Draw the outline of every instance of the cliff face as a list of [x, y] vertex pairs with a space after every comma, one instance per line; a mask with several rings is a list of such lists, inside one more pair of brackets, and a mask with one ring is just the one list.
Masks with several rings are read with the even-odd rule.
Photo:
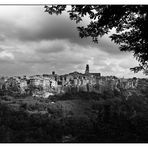
[[63, 75], [55, 75], [57, 74], [42, 76], [32, 76], [29, 78], [23, 78], [17, 77], [13, 78], [9, 78], [2, 83], [0, 88], [1, 90], [5, 90], [13, 92], [17, 92], [21, 94], [25, 94], [29, 93], [34, 96], [46, 98], [51, 95], [64, 93], [69, 92], [74, 93], [83, 91], [84, 92], [91, 92], [102, 93], [105, 91], [112, 90], [112, 91], [116, 90], [119, 91], [129, 89], [136, 89], [138, 85], [138, 79], [135, 78], [131, 79], [120, 79], [112, 76], [108, 76], [106, 77], [100, 76], [100, 73], [90, 73], [84, 74], [76, 72], [75, 72]]

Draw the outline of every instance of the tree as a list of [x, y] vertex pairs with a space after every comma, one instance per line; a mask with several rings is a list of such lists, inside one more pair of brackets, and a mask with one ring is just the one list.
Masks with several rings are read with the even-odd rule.
[[93, 42], [97, 43], [98, 41], [98, 37], [102, 37], [105, 34], [109, 33], [112, 29], [116, 29], [116, 33], [115, 33], [110, 36], [111, 40], [118, 44], [121, 51], [128, 51], [133, 52], [134, 57], [139, 61], [139, 65], [137, 67], [131, 68], [132, 71], [137, 72], [143, 70], [145, 74], [147, 74], [148, 64], [148, 35], [147, 31], [148, 21], [148, 6], [146, 5], [73, 5], [68, 9], [66, 5], [57, 5], [47, 6], [46, 4], [45, 8], [45, 12], [48, 12], [50, 15], [55, 14], [60, 14], [64, 11], [67, 11], [69, 13], [70, 19], [76, 21], [76, 23], [78, 23], [83, 20], [84, 16], [88, 16], [90, 20], [90, 22], [86, 27], [82, 26], [78, 26], [77, 28], [79, 32], [79, 35], [81, 38], [90, 37], [92, 38]]

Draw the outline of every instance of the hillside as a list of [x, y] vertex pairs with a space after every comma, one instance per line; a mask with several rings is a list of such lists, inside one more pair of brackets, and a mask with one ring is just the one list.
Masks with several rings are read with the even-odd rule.
[[1, 115], [0, 126], [1, 133], [0, 134], [0, 141], [3, 142], [66, 142], [144, 142], [148, 140], [147, 136], [148, 130], [148, 98], [144, 95], [139, 94], [140, 91], [128, 90], [132, 94], [127, 97], [122, 95], [127, 93], [113, 95], [111, 92], [105, 92], [104, 94], [100, 95], [96, 93], [85, 93], [67, 94], [59, 96], [52, 96], [48, 99], [38, 98], [33, 98], [32, 96], [20, 97], [15, 98], [11, 96], [5, 96], [1, 97], [0, 104], [0, 111]]

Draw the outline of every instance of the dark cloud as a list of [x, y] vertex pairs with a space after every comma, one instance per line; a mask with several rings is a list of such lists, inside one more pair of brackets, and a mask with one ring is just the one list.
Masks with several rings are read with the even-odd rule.
[[99, 39], [98, 40], [98, 45], [95, 46], [101, 47], [98, 49], [102, 49], [101, 50], [111, 54], [116, 55], [122, 54], [120, 50], [119, 51], [119, 46], [112, 42], [108, 36], [105, 36]]
[[[100, 72], [107, 75], [113, 75], [124, 74], [128, 76], [130, 72], [127, 72], [128, 67], [135, 65], [135, 61], [127, 56], [130, 55], [119, 51], [119, 47], [109, 40], [109, 35], [106, 35], [99, 39], [98, 45], [92, 42], [91, 38], [87, 38], [81, 39], [77, 30], [75, 22], [70, 20], [67, 14], [60, 15], [58, 16], [54, 15], [52, 16], [44, 12], [44, 6], [31, 6], [27, 7], [23, 6], [9, 6], [9, 9], [14, 8], [8, 11], [7, 5], [0, 8], [0, 23], [1, 21], [0, 30], [1, 33], [0, 38], [1, 45], [0, 52], [0, 70], [2, 74], [18, 75], [25, 74], [36, 74], [49, 73], [53, 70], [60, 74], [68, 73], [72, 71], [77, 71], [84, 72], [86, 63], [90, 64], [90, 68], [92, 72]], [[85, 21], [83, 24], [77, 24], [80, 25], [85, 25]]]
[[0, 41], [2, 41], [0, 42], [5, 41], [5, 37], [2, 33], [0, 36]]
[[[114, 55], [118, 55], [123, 54], [119, 50], [118, 46], [113, 43], [108, 37], [107, 35], [104, 37], [98, 39], [98, 44], [94, 43], [93, 43], [91, 38], [80, 38], [77, 30], [77, 26], [82, 25], [82, 24], [78, 24], [78, 25], [73, 21], [70, 20], [68, 15], [65, 14], [57, 16], [55, 15], [52, 16], [44, 12], [44, 8], [40, 7], [41, 8], [36, 8], [35, 11], [39, 16], [34, 15], [33, 17], [32, 15], [32, 22], [30, 22], [31, 20], [30, 19], [26, 19], [21, 22], [23, 23], [19, 23], [19, 20], [14, 21], [14, 22], [8, 19], [9, 20], [1, 20], [1, 22], [0, 31], [8, 38], [15, 39], [19, 40], [23, 42], [39, 42], [45, 40], [53, 40], [51, 41], [57, 40], [61, 40], [66, 39], [73, 43], [83, 46], [89, 46], [98, 48], [98, 49], [103, 51]], [[55, 52], [58, 51], [55, 47]], [[48, 50], [44, 50], [45, 52], [47, 51], [48, 53]], [[53, 50], [52, 48], [49, 52]], [[84, 23], [83, 23], [84, 26], [86, 24]]]
[[0, 47], [0, 52], [4, 51], [4, 49]]
[[35, 49], [36, 52], [39, 53], [47, 54], [50, 53], [56, 53], [61, 52], [65, 50], [68, 43], [64, 40], [58, 40], [50, 41], [46, 40], [48, 41], [42, 41]]
[[[55, 15], [52, 16], [44, 12], [44, 8], [40, 7], [41, 8], [35, 9], [35, 11], [39, 16], [34, 15], [33, 17], [32, 15], [32, 22], [30, 22], [30, 19], [22, 20], [22, 23], [19, 22], [19, 19], [17, 20], [2, 19], [1, 22], [0, 30], [7, 38], [16, 39], [24, 42], [28, 41], [27, 42], [35, 41], [37, 42], [43, 40], [49, 40], [62, 39], [66, 39], [73, 43], [76, 43], [80, 45], [86, 46], [92, 44], [93, 46], [93, 44], [90, 38], [87, 38], [81, 39], [77, 30], [77, 26], [75, 22], [70, 20], [68, 15], [65, 14], [57, 16]], [[24, 16], [27, 17], [31, 17], [29, 16]]]
[[0, 57], [0, 64], [14, 64], [14, 61], [9, 59], [1, 59]]

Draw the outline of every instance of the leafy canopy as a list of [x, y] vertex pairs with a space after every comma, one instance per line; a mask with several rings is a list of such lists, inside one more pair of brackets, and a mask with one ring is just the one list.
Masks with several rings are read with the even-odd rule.
[[66, 5], [54, 5], [50, 6], [45, 6], [45, 12], [48, 12], [50, 15], [55, 14], [60, 14], [64, 11], [68, 11], [70, 19], [76, 21], [76, 23], [78, 23], [83, 20], [84, 16], [89, 16], [89, 17], [91, 21], [90, 22], [86, 27], [82, 26], [77, 27], [77, 28], [79, 32], [79, 36], [82, 38], [91, 37], [93, 41], [93, 42], [97, 43], [98, 41], [98, 37], [102, 37], [103, 35], [109, 33], [114, 27], [116, 31], [117, 32], [110, 36], [111, 40], [118, 44], [121, 51], [128, 51], [133, 52], [134, 57], [139, 61], [139, 65], [137, 67], [131, 68], [132, 71], [137, 72], [143, 70], [143, 72], [147, 73], [148, 65], [148, 34], [147, 30], [148, 24], [148, 6], [146, 5], [71, 5], [69, 11], [66, 7]]

